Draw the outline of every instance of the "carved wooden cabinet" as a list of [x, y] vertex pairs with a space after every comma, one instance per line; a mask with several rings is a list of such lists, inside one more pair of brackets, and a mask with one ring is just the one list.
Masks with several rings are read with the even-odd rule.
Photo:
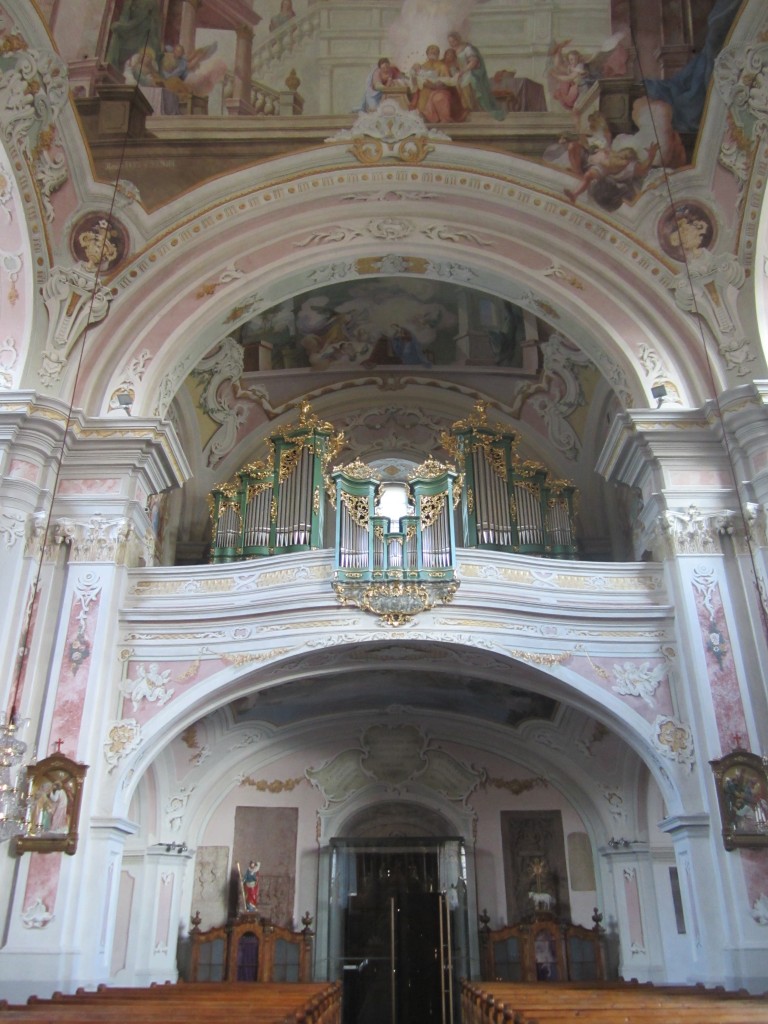
[[599, 930], [545, 918], [536, 919], [500, 929], [480, 931], [483, 981], [592, 981], [604, 978], [604, 970]]
[[194, 926], [190, 934], [190, 981], [308, 982], [312, 980], [312, 933], [307, 929], [299, 933], [272, 924], [252, 914], [244, 914], [229, 924], [203, 931]]

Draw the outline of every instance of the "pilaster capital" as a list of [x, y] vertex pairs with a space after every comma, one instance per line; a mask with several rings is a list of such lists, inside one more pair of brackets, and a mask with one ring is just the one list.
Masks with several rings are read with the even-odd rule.
[[667, 557], [674, 557], [681, 554], [718, 555], [722, 553], [722, 538], [733, 534], [740, 515], [730, 510], [702, 511], [692, 504], [686, 510], [666, 509], [658, 516], [657, 525], [658, 534]]
[[50, 524], [46, 540], [48, 558], [53, 559], [55, 549], [63, 545], [69, 546], [69, 562], [100, 562], [129, 567], [136, 567], [140, 565], [151, 565], [155, 562], [156, 546], [154, 533], [139, 529], [135, 521], [125, 516], [110, 517], [98, 512], [86, 520], [77, 520], [60, 516]]
[[710, 816], [705, 813], [671, 815], [659, 823], [660, 830], [672, 836], [673, 840], [684, 838], [708, 839], [711, 828]]
[[49, 542], [55, 545], [66, 544], [70, 546], [70, 561], [85, 562], [111, 562], [117, 564], [130, 564], [129, 553], [129, 541], [133, 534], [133, 526], [126, 517], [109, 518], [99, 513], [84, 522], [61, 518], [52, 522], [49, 532]]

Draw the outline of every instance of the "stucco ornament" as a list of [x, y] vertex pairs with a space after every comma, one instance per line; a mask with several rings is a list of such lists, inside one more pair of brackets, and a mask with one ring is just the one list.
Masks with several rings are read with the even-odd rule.
[[53, 526], [54, 542], [69, 544], [71, 549], [70, 557], [72, 561], [90, 562], [95, 561], [125, 564], [129, 540], [133, 533], [133, 527], [130, 521], [123, 517], [110, 518], [98, 513], [85, 522], [61, 518]]
[[461, 762], [440, 748], [430, 746], [429, 738], [415, 725], [378, 725], [367, 728], [361, 737], [361, 747], [346, 749], [318, 769], [307, 769], [305, 777], [322, 792], [327, 807], [331, 802], [342, 802], [366, 787], [377, 784], [397, 790], [406, 785], [418, 784], [441, 794], [451, 800], [463, 802], [476, 787], [484, 781], [484, 773]]
[[693, 739], [689, 727], [684, 723], [670, 716], [659, 716], [654, 724], [653, 731], [653, 743], [657, 750], [666, 758], [678, 764], [692, 768], [694, 761]]
[[729, 109], [729, 126], [720, 153], [720, 163], [732, 172], [738, 180], [740, 189], [746, 185], [751, 165], [750, 155], [757, 139], [768, 131], [768, 42], [764, 36], [750, 45], [733, 45], [725, 47], [719, 55], [715, 64], [713, 80], [716, 89]]
[[350, 142], [349, 152], [362, 164], [371, 165], [392, 159], [407, 164], [417, 164], [422, 162], [434, 148], [433, 142], [451, 141], [447, 134], [436, 129], [429, 129], [418, 112], [404, 110], [393, 100], [384, 98], [376, 111], [360, 113], [351, 129], [344, 129], [325, 141], [331, 143]]
[[38, 897], [21, 915], [22, 925], [28, 929], [41, 929], [46, 927], [55, 916], [48, 908], [42, 900]]
[[760, 897], [755, 901], [751, 909], [751, 915], [758, 925], [764, 926], [768, 926], [768, 895], [761, 893]]
[[728, 511], [717, 513], [702, 513], [696, 506], [692, 505], [685, 512], [678, 510], [668, 510], [660, 516], [659, 525], [662, 533], [666, 539], [671, 554], [717, 554], [721, 552], [720, 536], [731, 530], [733, 513]]
[[139, 746], [141, 742], [141, 726], [135, 719], [124, 719], [110, 726], [107, 736], [107, 740], [104, 744], [104, 755], [110, 773], [118, 766], [120, 762]]
[[198, 363], [191, 375], [204, 385], [199, 400], [202, 409], [219, 427], [204, 449], [208, 466], [214, 467], [231, 451], [238, 439], [238, 431], [247, 418], [249, 406], [266, 398], [266, 392], [259, 388], [242, 389], [239, 385], [244, 369], [244, 350], [232, 336], [228, 336]]
[[83, 263], [71, 268], [53, 267], [41, 290], [49, 318], [48, 331], [38, 375], [45, 386], [51, 387], [60, 380], [71, 350], [88, 326], [100, 322], [107, 314], [112, 297], [111, 290], [100, 283], [97, 273]]
[[706, 249], [699, 249], [693, 258], [689, 255], [686, 272], [677, 275], [671, 283], [677, 305], [684, 311], [699, 314], [704, 318], [711, 330], [728, 370], [733, 371], [740, 377], [750, 373], [749, 365], [756, 357], [749, 340], [740, 322], [737, 306], [739, 292], [746, 279], [745, 270], [734, 255], [726, 253], [713, 253]]
[[134, 679], [128, 679], [121, 687], [121, 692], [131, 700], [134, 713], [142, 702], [155, 703], [160, 708], [171, 699], [175, 691], [169, 684], [171, 680], [170, 670], [161, 671], [157, 663], [152, 662], [147, 666], [143, 663], [136, 665], [136, 675]]
[[13, 510], [3, 510], [0, 514], [0, 542], [4, 543], [7, 549], [14, 546], [16, 542], [24, 538], [25, 530], [26, 517], [19, 513]]
[[613, 671], [615, 682], [612, 689], [621, 695], [639, 697], [652, 708], [656, 691], [667, 673], [667, 667], [664, 663], [653, 665], [647, 661], [640, 664], [626, 662], [622, 665], [617, 664], [613, 666]]
[[55, 142], [55, 123], [68, 99], [68, 78], [66, 65], [56, 54], [28, 48], [26, 41], [10, 27], [6, 18], [0, 15], [0, 130], [13, 149], [24, 158], [33, 176], [46, 218], [49, 222], [54, 220], [54, 210], [51, 201], [51, 195], [67, 181], [68, 173], [64, 157]]

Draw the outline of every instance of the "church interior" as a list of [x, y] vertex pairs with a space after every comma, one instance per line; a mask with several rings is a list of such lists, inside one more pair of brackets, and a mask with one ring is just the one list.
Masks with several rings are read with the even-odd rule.
[[6, 612], [0, 625], [0, 1000], [201, 980], [340, 984], [345, 1024], [454, 1021], [461, 981], [619, 981], [768, 992], [768, 8], [754, 0], [0, 0], [0, 563]]

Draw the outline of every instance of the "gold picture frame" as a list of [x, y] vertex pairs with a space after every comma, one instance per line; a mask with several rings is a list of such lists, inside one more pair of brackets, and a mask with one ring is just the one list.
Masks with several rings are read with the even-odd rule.
[[739, 748], [721, 759], [710, 761], [715, 776], [725, 849], [730, 851], [739, 847], [753, 847], [768, 846], [768, 757], [763, 757]]
[[88, 766], [74, 761], [60, 753], [56, 753], [27, 768], [28, 808], [25, 832], [13, 838], [11, 852], [17, 856], [27, 852], [63, 852], [72, 856], [77, 850], [79, 821], [83, 783]]

